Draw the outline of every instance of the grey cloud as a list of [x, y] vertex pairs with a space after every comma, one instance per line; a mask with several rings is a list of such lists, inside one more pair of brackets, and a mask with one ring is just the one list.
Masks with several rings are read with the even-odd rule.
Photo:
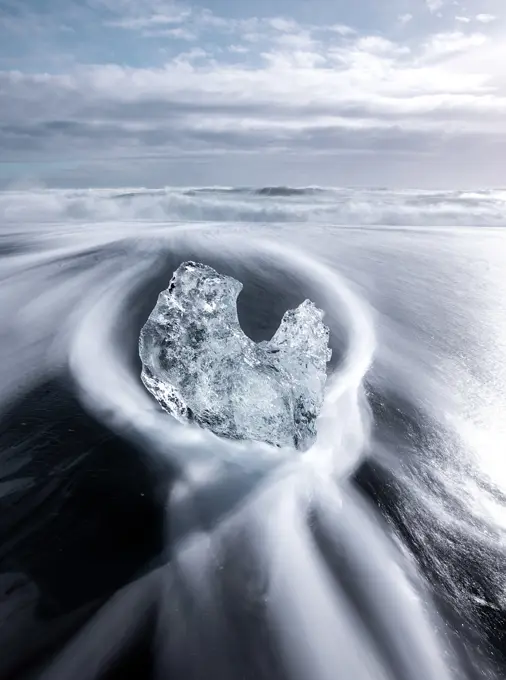
[[[214, 93], [193, 91], [161, 94], [157, 97], [149, 93], [136, 100], [125, 100], [121, 92], [98, 96], [95, 92], [69, 79], [24, 77], [0, 72], [0, 96], [3, 104], [0, 111], [0, 123], [22, 124], [51, 122], [57, 115], [65, 117], [67, 125], [97, 121], [102, 125], [121, 126], [127, 123], [141, 122], [153, 128], [176, 125], [181, 129], [192, 120], [197, 120], [204, 128], [213, 129], [215, 121], [224, 116], [239, 122], [245, 118], [254, 118], [268, 124], [274, 121], [301, 121], [302, 126], [310, 126], [311, 120], [319, 116], [337, 116], [345, 119], [366, 121], [370, 127], [380, 128], [397, 124], [413, 129], [418, 121], [425, 123], [463, 122], [483, 124], [486, 120], [502, 124], [506, 111], [506, 99], [496, 98], [487, 109], [484, 102], [454, 95], [451, 99], [427, 98], [423, 108], [416, 108], [416, 98], [362, 101], [343, 100], [324, 103], [320, 101], [303, 104], [291, 101], [266, 101], [259, 98], [245, 101], [232, 97], [219, 97]], [[113, 128], [110, 135], [115, 136]]]
[[277, 135], [268, 130], [244, 131], [237, 129], [218, 131], [210, 129], [193, 130], [180, 125], [147, 128], [142, 130], [132, 130], [118, 125], [104, 124], [99, 125], [57, 120], [33, 125], [0, 127], [0, 148], [5, 159], [46, 157], [55, 158], [69, 154], [84, 158], [111, 156], [140, 157], [203, 156], [230, 152], [265, 153], [280, 152], [314, 154], [354, 153], [423, 154], [429, 153], [446, 141], [446, 136], [421, 131], [410, 132], [396, 126], [380, 130], [373, 129], [353, 130], [330, 127], [316, 129], [304, 128], [283, 136]]
[[[472, 149], [481, 158], [483, 145], [499, 145], [502, 137], [497, 131], [447, 133], [443, 124], [448, 120], [448, 109], [441, 105], [423, 113], [416, 110], [401, 112], [395, 110], [395, 99], [390, 110], [379, 98], [358, 102], [347, 100], [328, 102], [318, 100], [308, 103], [278, 99], [269, 103], [265, 94], [255, 96], [255, 91], [249, 92], [250, 102], [229, 95], [219, 98], [216, 92], [200, 92], [195, 88], [167, 90], [156, 94], [153, 87], [137, 91], [137, 99], [111, 85], [109, 92], [103, 85], [99, 88], [93, 80], [93, 72], [64, 77], [34, 76], [0, 72], [0, 160], [5, 161], [46, 162], [69, 158], [88, 163], [98, 159], [113, 164], [120, 159], [139, 159], [149, 164], [177, 158], [189, 163], [211, 163], [210, 159], [231, 157], [263, 160], [264, 164], [284, 156], [306, 164], [312, 158], [323, 166], [322, 158], [366, 156], [371, 164], [373, 158], [388, 158], [396, 167], [403, 163], [420, 164], [422, 158], [437, 158], [444, 152], [455, 158], [462, 157], [461, 147]], [[450, 116], [453, 121], [480, 122], [487, 118], [501, 120], [501, 109], [491, 107], [488, 115], [454, 96]], [[325, 118], [340, 117], [333, 124], [327, 123]]]

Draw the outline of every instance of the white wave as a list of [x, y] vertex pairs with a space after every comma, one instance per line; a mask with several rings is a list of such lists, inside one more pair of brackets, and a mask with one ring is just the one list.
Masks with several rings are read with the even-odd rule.
[[0, 222], [97, 221], [111, 221], [126, 220], [244, 222], [266, 223], [299, 222], [315, 224], [434, 226], [504, 226], [506, 222], [506, 192], [489, 190], [478, 192], [447, 192], [409, 191], [395, 192], [377, 189], [329, 189], [309, 187], [294, 195], [265, 195], [253, 190], [234, 190], [230, 188], [167, 188], [160, 189], [130, 189], [42, 190], [0, 192]]

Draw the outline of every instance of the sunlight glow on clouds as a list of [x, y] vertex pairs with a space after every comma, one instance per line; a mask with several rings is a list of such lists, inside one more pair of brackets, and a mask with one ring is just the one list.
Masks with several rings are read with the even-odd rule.
[[[345, 17], [337, 11], [325, 21], [307, 21], [283, 12], [255, 16], [255, 4], [249, 5], [249, 13], [226, 16], [215, 8], [152, 0], [89, 0], [84, 15], [82, 5], [66, 4], [64, 13], [55, 11], [53, 23], [47, 15], [37, 15], [35, 0], [31, 12], [12, 3], [0, 18], [0, 30], [6, 38], [0, 51], [0, 156], [4, 163], [44, 164], [74, 159], [82, 163], [118, 164], [127, 159], [137, 159], [140, 184], [148, 163], [185, 159], [197, 177], [210, 159], [237, 158], [237, 163], [272, 169], [283, 157], [304, 165], [306, 176], [320, 183], [330, 161], [362, 163], [364, 182], [381, 181], [380, 161], [400, 170], [399, 180], [417, 184], [430, 183], [426, 168], [443, 163], [457, 184], [461, 154], [482, 158], [489, 148], [504, 148], [506, 129], [505, 28], [496, 3], [483, 3], [483, 12], [472, 17], [440, 0], [427, 0], [425, 10], [414, 2], [404, 4], [409, 13], [392, 14], [384, 29], [364, 27], [361, 15]], [[31, 48], [24, 55], [16, 45], [22, 25], [38, 26]], [[497, 174], [497, 183], [506, 182], [505, 170]], [[92, 44], [95, 58], [86, 50]]]

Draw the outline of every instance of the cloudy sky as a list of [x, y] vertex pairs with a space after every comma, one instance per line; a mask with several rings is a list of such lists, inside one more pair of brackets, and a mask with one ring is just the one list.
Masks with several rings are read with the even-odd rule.
[[506, 3], [502, 0], [204, 0], [204, 4], [157, 0], [0, 0], [0, 186], [16, 186], [34, 183], [58, 186], [265, 185], [269, 184], [416, 187], [426, 188], [506, 186]]

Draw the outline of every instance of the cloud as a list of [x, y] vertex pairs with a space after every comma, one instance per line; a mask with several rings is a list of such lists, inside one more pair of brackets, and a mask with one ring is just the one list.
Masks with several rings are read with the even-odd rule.
[[138, 3], [120, 2], [116, 5], [108, 0], [95, 0], [104, 3], [112, 17], [105, 22], [107, 26], [139, 33], [141, 37], [151, 38], [156, 37], [172, 37], [185, 40], [195, 40], [203, 31], [235, 31], [239, 26], [240, 22], [217, 16], [209, 9], [177, 3], [165, 3], [158, 0], [145, 0]]
[[183, 27], [174, 28], [150, 30], [146, 30], [142, 32], [143, 37], [152, 38], [172, 38], [177, 40], [194, 41], [198, 39], [198, 33]]
[[399, 45], [387, 39], [380, 36], [365, 36], [357, 40], [355, 46], [358, 51], [364, 54], [383, 55], [398, 55], [410, 53], [409, 47], [405, 45]]
[[479, 14], [476, 16], [476, 20], [481, 23], [486, 24], [496, 21], [497, 17], [495, 15], [489, 14]]
[[267, 24], [276, 30], [282, 32], [287, 33], [291, 33], [299, 29], [297, 22], [292, 19], [288, 19], [281, 17], [275, 17], [267, 20]]
[[407, 14], [400, 15], [398, 18], [399, 23], [404, 26], [405, 25], [409, 24], [413, 19], [413, 15], [411, 13], [407, 13]]
[[472, 20], [468, 17], [462, 16], [457, 16], [456, 15], [455, 20], [460, 23], [469, 24], [471, 21]]
[[111, 26], [128, 30], [137, 30], [183, 23], [191, 14], [190, 10], [186, 9], [180, 9], [169, 13], [127, 17], [110, 21], [107, 24]]
[[197, 60], [202, 59], [209, 59], [211, 55], [207, 52], [201, 48], [196, 47], [187, 52], [184, 52], [180, 54], [175, 58], [174, 63], [186, 64], [191, 63]]
[[248, 48], [243, 45], [235, 45], [233, 44], [228, 47], [229, 52], [236, 54], [246, 54], [249, 52], [249, 48]]
[[431, 13], [434, 13], [438, 11], [442, 8], [444, 3], [443, 0], [426, 0], [426, 4], [428, 9]]
[[350, 36], [354, 35], [358, 32], [351, 27], [343, 24], [333, 24], [324, 28], [326, 30], [335, 33], [341, 36]]
[[[165, 3], [94, 0], [105, 7], [104, 22], [115, 35], [142, 37], [164, 49], [162, 62], [146, 66], [105, 63], [77, 63], [52, 73], [17, 70], [0, 71], [0, 90], [4, 102], [0, 111], [0, 156], [6, 161], [26, 162], [79, 160], [88, 162], [124, 159], [225, 159], [232, 155], [262, 158], [274, 155], [316, 159], [334, 154], [412, 158], [413, 168], [421, 154], [428, 156], [442, 150], [481, 141], [500, 140], [506, 133], [506, 86], [501, 67], [502, 39], [473, 30], [457, 17], [460, 31], [419, 32], [410, 18], [409, 43], [398, 36], [407, 34], [398, 27], [409, 19], [394, 16], [392, 33], [354, 29], [345, 24], [307, 23], [288, 17], [221, 17], [205, 9]], [[175, 47], [177, 40], [196, 40], [205, 34], [205, 39], [193, 49]]]
[[[45, 150], [53, 155], [63, 150], [84, 153], [103, 150], [106, 140], [110, 152], [138, 153], [141, 149], [157, 147], [158, 153], [194, 153], [197, 143], [225, 150], [237, 144], [243, 149], [255, 148], [262, 153], [266, 143], [288, 149], [304, 140], [309, 149], [311, 139], [327, 134], [331, 143], [352, 131], [368, 131], [364, 140], [398, 131], [398, 139], [411, 135], [444, 135], [450, 123], [455, 134], [478, 132], [485, 118], [498, 133], [505, 130], [506, 99], [487, 85], [488, 78], [482, 74], [469, 74], [451, 59], [479, 45], [484, 36], [453, 33], [436, 35], [414, 54], [409, 48], [377, 36], [363, 36], [342, 45], [317, 52], [274, 43], [271, 50], [263, 53], [264, 66], [221, 63], [201, 48], [182, 54], [159, 69], [143, 69], [111, 65], [84, 67], [63, 76], [12, 72], [1, 75], [0, 84], [9, 102], [2, 114], [2, 147], [7, 153]], [[347, 148], [358, 138], [352, 134]]]
[[434, 34], [426, 44], [425, 53], [424, 57], [428, 60], [437, 59], [460, 53], [464, 53], [481, 46], [487, 42], [487, 37], [481, 33], [465, 34], [459, 31]]

